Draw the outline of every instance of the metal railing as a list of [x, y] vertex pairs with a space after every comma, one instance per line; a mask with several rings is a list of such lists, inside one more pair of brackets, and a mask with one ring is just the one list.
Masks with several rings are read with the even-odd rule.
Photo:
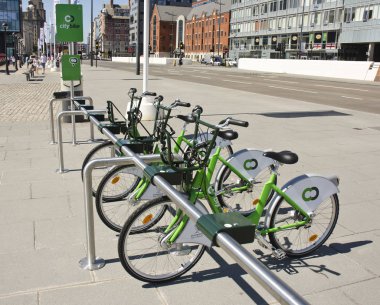
[[[229, 235], [226, 233], [222, 232], [217, 234], [216, 239], [217, 244], [228, 254], [249, 274], [257, 281], [272, 295], [282, 304], [291, 304], [295, 305], [308, 304], [301, 296], [269, 270], [266, 266], [246, 250]], [[86, 222], [87, 250], [87, 257], [81, 259], [79, 263], [82, 268], [90, 270], [95, 270], [103, 267], [106, 264], [102, 258], [96, 257], [95, 250], [95, 239], [92, 188], [92, 171], [96, 166], [103, 165], [110, 165], [133, 164], [143, 171], [149, 166], [145, 162], [157, 161], [160, 156], [152, 155], [139, 156], [135, 154], [126, 146], [121, 146], [120, 150], [126, 157], [92, 160], [84, 167], [84, 183]], [[152, 180], [155, 185], [189, 216], [192, 221], [196, 222], [203, 214], [181, 193], [172, 186], [162, 177], [155, 175]], [[119, 139], [106, 128], [102, 128], [101, 132], [116, 145]], [[90, 122], [99, 127], [101, 122], [89, 115]]]
[[[73, 98], [54, 98], [50, 100], [49, 104], [50, 122], [51, 140], [50, 144], [58, 144], [55, 140], [54, 118], [53, 104], [56, 102], [66, 102], [70, 101], [71, 103], [71, 110], [75, 109], [75, 101], [80, 100], [88, 100], [90, 104], [90, 106], [93, 106], [93, 100], [91, 97], [81, 96], [77, 96]], [[75, 119], [75, 115], [71, 115], [72, 117], [72, 126], [73, 130], [72, 137], [72, 143], [73, 145], [77, 144], [76, 139]], [[94, 131], [93, 126], [94, 125], [90, 124], [90, 137], [89, 141], [94, 141]]]

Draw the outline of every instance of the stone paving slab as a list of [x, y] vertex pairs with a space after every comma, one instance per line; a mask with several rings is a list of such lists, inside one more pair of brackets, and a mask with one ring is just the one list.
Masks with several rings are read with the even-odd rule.
[[[71, 124], [63, 124], [65, 167], [73, 171], [63, 174], [55, 174], [58, 164], [58, 147], [50, 144], [50, 136], [47, 107], [53, 85], [58, 86], [59, 75], [49, 72], [42, 82], [19, 89], [19, 85], [25, 85], [25, 80], [16, 73], [0, 84], [0, 88], [15, 101], [15, 111], [0, 117], [0, 261], [0, 304], [39, 304], [166, 304], [277, 304], [276, 300], [220, 249], [213, 249], [210, 254], [206, 253], [194, 268], [175, 282], [162, 285], [151, 285], [137, 281], [125, 272], [119, 261], [117, 251], [117, 234], [105, 227], [95, 214], [96, 253], [108, 262], [104, 268], [91, 272], [79, 269], [78, 261], [86, 255], [86, 243], [83, 190], [79, 171], [84, 157], [93, 145], [71, 145]], [[379, 266], [380, 237], [378, 221], [380, 196], [378, 175], [380, 147], [379, 115], [285, 99], [203, 85], [152, 77], [149, 90], [164, 94], [166, 104], [177, 98], [202, 105], [210, 121], [217, 122], [229, 115], [250, 121], [249, 129], [238, 128], [239, 138], [233, 145], [234, 150], [248, 146], [262, 149], [271, 148], [275, 150], [292, 149], [300, 155], [299, 163], [281, 168], [280, 185], [293, 176], [306, 172], [317, 172], [340, 175], [340, 216], [337, 227], [330, 239], [317, 253], [303, 259], [275, 261], [256, 243], [246, 247], [276, 274], [313, 304], [378, 304]], [[130, 87], [136, 87], [141, 93], [142, 78], [127, 72], [105, 68], [93, 68], [83, 65], [84, 87], [85, 94], [95, 97], [96, 108], [105, 109], [105, 100], [113, 100], [120, 109], [125, 109], [128, 100], [127, 92]], [[340, 114], [332, 116], [290, 117], [294, 113], [304, 111], [318, 113], [334, 111]], [[89, 137], [88, 123], [77, 124], [77, 138], [83, 140]], [[286, 112], [288, 117], [267, 116], [272, 112]], [[29, 107], [33, 103], [41, 114], [37, 115]], [[9, 107], [9, 96], [4, 104], [3, 99], [0, 104]], [[33, 88], [42, 87], [47, 87], [39, 92]], [[23, 122], [26, 115], [30, 121]], [[95, 136], [100, 137], [96, 129]]]

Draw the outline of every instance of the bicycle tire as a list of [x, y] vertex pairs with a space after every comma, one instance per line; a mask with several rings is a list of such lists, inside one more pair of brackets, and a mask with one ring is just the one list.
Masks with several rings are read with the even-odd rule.
[[[271, 174], [271, 168], [270, 166], [261, 171], [255, 178], [255, 180], [251, 187], [244, 191], [235, 192], [229, 191], [224, 191], [226, 190], [234, 185], [238, 185], [241, 183], [241, 179], [234, 174], [227, 166], [223, 165], [222, 173], [216, 178], [215, 186], [216, 184], [215, 193], [224, 193], [217, 195], [217, 199], [221, 206], [234, 211], [237, 211], [244, 215], [252, 213], [255, 209], [254, 204], [256, 199], [260, 198], [261, 192], [263, 188], [265, 183], [268, 179]], [[268, 203], [274, 195], [274, 191], [272, 190], [268, 198]], [[277, 177], [275, 180], [275, 185], [277, 182]]]
[[[163, 232], [171, 220], [176, 209], [175, 205], [171, 200], [166, 197], [161, 197], [156, 199], [149, 201], [139, 207], [127, 220], [120, 234], [118, 245], [118, 251], [120, 260], [124, 268], [130, 275], [139, 280], [152, 283], [160, 283], [170, 281], [180, 276], [189, 270], [199, 261], [205, 250], [205, 246], [198, 244], [174, 244], [170, 246], [165, 243], [159, 243], [165, 235]], [[148, 218], [148, 224], [149, 229], [141, 229], [141, 224]], [[159, 212], [165, 210], [160, 216]], [[160, 266], [164, 269], [159, 271]], [[137, 226], [138, 230], [134, 230]]]
[[[114, 145], [111, 141], [106, 141], [91, 149], [89, 153], [86, 156], [82, 164], [81, 171], [81, 176], [83, 182], [84, 169], [85, 167], [91, 160], [101, 158], [111, 157], [111, 148], [115, 146]], [[94, 197], [96, 196], [96, 192], [101, 179], [108, 172], [109, 168], [110, 167], [103, 166], [102, 167], [98, 167], [93, 169], [92, 176], [92, 193]]]
[[141, 178], [133, 174], [124, 172], [127, 169], [135, 167], [134, 165], [123, 165], [115, 167], [108, 172], [100, 182], [96, 193], [95, 200], [97, 212], [100, 218], [105, 225], [116, 232], [120, 232], [126, 220], [135, 209], [133, 204], [124, 199], [136, 188], [141, 179]]
[[[314, 215], [311, 223], [303, 227], [285, 230], [274, 233], [269, 233], [269, 237], [270, 241], [275, 248], [281, 249], [290, 257], [299, 257], [307, 255], [313, 252], [323, 245], [326, 240], [330, 237], [336, 225], [339, 213], [339, 200], [337, 194], [334, 194], [321, 203], [313, 213]], [[296, 211], [282, 198], [277, 204], [274, 209], [270, 221], [270, 227], [273, 228], [284, 224], [288, 224], [294, 221], [298, 221], [299, 213]], [[331, 201], [331, 208], [327, 205]], [[321, 230], [326, 224], [326, 227], [323, 231]]]

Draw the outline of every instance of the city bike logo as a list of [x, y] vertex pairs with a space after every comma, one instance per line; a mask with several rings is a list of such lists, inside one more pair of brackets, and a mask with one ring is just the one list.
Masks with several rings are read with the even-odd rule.
[[59, 25], [61, 26], [58, 26], [62, 29], [76, 29], [80, 28], [80, 24], [76, 24], [74, 23], [75, 19], [74, 16], [70, 15], [65, 15], [64, 18], [63, 17], [65, 23]]
[[319, 189], [316, 187], [310, 187], [312, 188], [307, 188], [303, 191], [302, 196], [302, 197], [305, 202], [312, 201], [316, 200], [318, 198], [319, 194]]
[[257, 168], [258, 167], [258, 163], [256, 159], [249, 159], [244, 162], [243, 166], [245, 170], [253, 170]]
[[70, 23], [74, 22], [74, 17], [71, 15], [66, 15], [64, 18], [65, 22]]

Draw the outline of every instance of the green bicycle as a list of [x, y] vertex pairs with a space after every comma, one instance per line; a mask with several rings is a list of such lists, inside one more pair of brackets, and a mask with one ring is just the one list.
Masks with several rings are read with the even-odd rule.
[[[262, 157], [274, 160], [271, 170], [271, 175], [263, 187], [260, 197], [254, 201], [255, 209], [244, 217], [255, 226], [255, 236], [260, 244], [272, 250], [275, 257], [280, 259], [286, 256], [295, 257], [304, 256], [318, 249], [329, 237], [333, 231], [336, 224], [339, 212], [338, 188], [339, 180], [336, 176], [328, 178], [317, 175], [302, 175], [291, 180], [280, 189], [276, 184], [279, 166], [283, 164], [295, 164], [298, 160], [298, 155], [289, 151], [280, 152], [264, 152]], [[136, 211], [127, 219], [119, 237], [118, 247], [119, 257], [123, 266], [127, 272], [137, 279], [148, 282], [163, 282], [175, 279], [189, 270], [198, 262], [207, 247], [211, 247], [212, 243], [205, 235], [206, 231], [201, 220], [195, 225], [168, 197], [162, 197], [150, 201], [138, 207]], [[217, 198], [219, 194], [213, 191], [210, 187], [209, 173], [205, 163], [199, 165], [191, 182], [185, 185], [184, 190], [190, 201], [207, 215], [208, 211], [198, 199], [201, 192], [205, 197], [212, 213], [222, 213], [226, 210], [219, 204]], [[214, 129], [216, 135], [220, 130], [221, 126], [214, 126], [201, 122]], [[210, 157], [209, 163], [215, 163], [217, 156]], [[224, 123], [240, 125], [237, 121], [228, 121]], [[207, 158], [211, 152], [209, 148], [206, 153]], [[235, 190], [231, 188], [228, 192]], [[271, 198], [273, 191], [275, 195]]]
[[[231, 141], [237, 138], [238, 134], [229, 130], [218, 132], [211, 151], [214, 161], [209, 163], [207, 173], [210, 182], [209, 191], [216, 192], [218, 202], [226, 209], [235, 210], [241, 213], [250, 213], [253, 209], [252, 201], [260, 195], [263, 183], [270, 175], [270, 166], [274, 163], [271, 159], [262, 157], [263, 151], [252, 149], [242, 150], [232, 154]], [[96, 206], [98, 214], [104, 224], [113, 230], [119, 232], [130, 214], [145, 200], [150, 200], [162, 196], [162, 193], [143, 176], [143, 172], [132, 165], [125, 165], [113, 169], [106, 174], [99, 184], [96, 194]], [[185, 159], [193, 158], [192, 162], [202, 162], [201, 150], [205, 153], [205, 147], [212, 138], [212, 134], [205, 132], [198, 133], [199, 126], [195, 126], [195, 137], [184, 136], [187, 124], [195, 122], [193, 115], [189, 116], [176, 116], [186, 122], [178, 137], [173, 141], [175, 145], [170, 145], [167, 150], [178, 154], [181, 149]], [[247, 161], [244, 169], [239, 167], [239, 162], [243, 157]], [[199, 191], [198, 198], [202, 200], [206, 196]], [[171, 107], [159, 106], [168, 111]], [[215, 182], [211, 185], [211, 179], [216, 176]], [[198, 105], [193, 112], [201, 110]], [[158, 147], [155, 153], [162, 152]], [[165, 121], [161, 128], [167, 126]], [[170, 130], [170, 136], [174, 132]], [[186, 144], [182, 150], [182, 144]], [[199, 145], [193, 143], [204, 143]]]

